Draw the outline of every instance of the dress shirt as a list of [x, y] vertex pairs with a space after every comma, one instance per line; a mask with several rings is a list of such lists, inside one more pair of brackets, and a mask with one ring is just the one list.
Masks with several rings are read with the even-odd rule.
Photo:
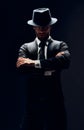
[[[39, 46], [41, 42], [36, 36], [36, 42], [38, 45], [38, 53], [37, 60], [35, 62], [35, 68], [41, 68], [41, 66], [39, 56], [40, 46]], [[46, 42], [45, 46], [44, 47], [44, 54], [46, 60], [47, 58], [47, 47], [49, 43], [48, 40], [51, 38], [50, 35], [48, 39]]]
[[[38, 53], [37, 60], [35, 62], [35, 68], [41, 68], [41, 65], [39, 57], [40, 46], [39, 46], [41, 42], [36, 36], [36, 41], [38, 45]], [[48, 42], [50, 38], [51, 40], [51, 37], [49, 36], [48, 40], [47, 40], [45, 45], [44, 48], [44, 54], [46, 60], [47, 58], [47, 49], [49, 42]], [[55, 73], [55, 70], [49, 70], [51, 71], [46, 71], [44, 72], [44, 76], [51, 76], [54, 71]]]
[[[45, 44], [44, 49], [44, 54], [46, 60], [47, 58], [47, 47], [49, 43], [48, 40], [50, 39], [50, 35], [49, 37]], [[39, 46], [41, 42], [36, 36], [36, 40], [38, 45], [38, 58], [37, 58], [39, 61], [39, 56], [40, 46]]]

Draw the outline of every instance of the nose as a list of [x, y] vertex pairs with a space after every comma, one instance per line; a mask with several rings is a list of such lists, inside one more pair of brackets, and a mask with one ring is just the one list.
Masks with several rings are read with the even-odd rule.
[[45, 32], [45, 28], [41, 27], [38, 29], [43, 32], [44, 30]]
[[42, 28], [40, 28], [39, 31], [39, 33], [43, 33], [41, 34], [45, 33], [45, 30]]

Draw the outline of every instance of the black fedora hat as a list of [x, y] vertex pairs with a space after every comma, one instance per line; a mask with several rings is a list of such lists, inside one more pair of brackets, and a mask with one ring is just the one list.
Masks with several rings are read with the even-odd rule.
[[55, 18], [51, 17], [51, 14], [49, 8], [37, 8], [39, 9], [34, 9], [33, 12], [32, 16], [32, 20], [29, 20], [26, 22], [30, 25], [35, 26], [43, 26], [52, 25], [56, 23], [57, 22], [57, 18]]

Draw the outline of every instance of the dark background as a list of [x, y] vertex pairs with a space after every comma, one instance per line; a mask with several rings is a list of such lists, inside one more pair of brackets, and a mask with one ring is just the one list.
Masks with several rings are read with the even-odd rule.
[[[21, 122], [21, 118], [24, 110], [24, 98], [25, 100], [23, 84], [18, 84], [18, 77], [16, 71], [16, 60], [19, 47], [25, 42], [28, 42], [34, 39], [35, 36], [33, 31], [31, 27], [27, 24], [27, 20], [31, 19], [33, 9], [41, 7], [49, 7], [51, 11], [52, 16], [58, 18], [58, 22], [54, 25], [51, 32], [54, 39], [61, 40], [65, 41], [68, 45], [71, 53], [71, 62], [70, 67], [68, 70], [64, 70], [62, 73], [62, 87], [64, 95], [65, 101], [65, 105], [67, 113], [68, 129], [69, 130], [84, 130], [84, 80], [83, 76], [84, 70], [84, 2], [80, 0], [81, 1], [67, 0], [61, 0], [57, 1], [53, 0], [32, 0], [28, 1], [24, 0], [25, 1], [4, 1], [0, 3], [0, 32], [1, 30], [0, 37], [0, 77], [1, 75], [0, 82], [0, 130], [18, 130], [19, 123]], [[24, 79], [21, 80], [24, 81]]]

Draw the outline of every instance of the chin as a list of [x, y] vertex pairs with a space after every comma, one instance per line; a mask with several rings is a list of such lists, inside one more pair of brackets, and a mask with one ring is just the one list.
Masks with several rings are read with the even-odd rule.
[[45, 40], [49, 37], [41, 36], [40, 36], [39, 39], [41, 40]]
[[40, 36], [40, 37], [38, 38], [42, 40], [46, 38], [42, 36]]

